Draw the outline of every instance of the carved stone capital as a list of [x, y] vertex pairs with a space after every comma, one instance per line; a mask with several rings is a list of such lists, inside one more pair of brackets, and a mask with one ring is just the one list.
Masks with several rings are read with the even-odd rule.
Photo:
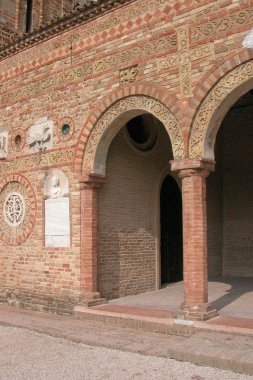
[[89, 188], [98, 188], [105, 183], [106, 179], [106, 177], [101, 175], [93, 174], [89, 174], [91, 175], [86, 175], [82, 176], [79, 178], [80, 190], [83, 190]]
[[181, 179], [186, 177], [197, 176], [205, 178], [213, 171], [215, 170], [215, 161], [212, 161], [200, 159], [184, 159], [182, 160], [176, 160], [170, 161], [171, 165], [171, 171], [177, 172], [179, 174], [178, 175]]

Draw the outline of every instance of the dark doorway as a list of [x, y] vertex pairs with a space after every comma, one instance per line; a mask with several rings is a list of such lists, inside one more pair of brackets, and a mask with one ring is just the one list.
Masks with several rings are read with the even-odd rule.
[[161, 284], [169, 283], [183, 280], [183, 253], [182, 230], [182, 201], [181, 192], [176, 182], [172, 176], [168, 175], [164, 180], [161, 188], [160, 199], [161, 246]]

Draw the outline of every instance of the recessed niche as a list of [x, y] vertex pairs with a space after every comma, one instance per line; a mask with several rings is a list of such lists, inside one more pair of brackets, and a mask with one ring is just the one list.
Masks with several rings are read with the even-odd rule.
[[62, 134], [66, 136], [70, 134], [70, 128], [69, 124], [64, 123], [61, 128], [61, 130]]
[[149, 151], [155, 146], [157, 140], [158, 134], [158, 125], [159, 121], [151, 114], [144, 114], [133, 118], [126, 124], [126, 128], [129, 139], [133, 146], [139, 150], [144, 152]]

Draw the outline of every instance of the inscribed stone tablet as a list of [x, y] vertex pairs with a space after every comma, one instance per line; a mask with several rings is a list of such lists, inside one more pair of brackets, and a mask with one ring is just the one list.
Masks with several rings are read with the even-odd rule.
[[68, 196], [63, 198], [51, 199], [47, 199], [45, 202], [45, 245], [55, 247], [66, 247], [70, 246], [70, 227], [69, 204], [69, 200]]

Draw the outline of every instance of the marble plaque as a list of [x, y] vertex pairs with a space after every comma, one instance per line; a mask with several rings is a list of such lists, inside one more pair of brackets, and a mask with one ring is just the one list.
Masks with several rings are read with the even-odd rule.
[[251, 29], [247, 34], [243, 40], [243, 46], [244, 48], [253, 49], [253, 29]]
[[44, 117], [38, 120], [37, 120], [35, 124], [29, 129], [28, 134], [27, 142], [30, 148], [34, 152], [42, 151], [53, 148], [53, 121], [47, 119], [49, 118], [45, 117]]
[[45, 245], [48, 247], [70, 247], [70, 225], [69, 202], [69, 197], [61, 197], [63, 198], [49, 199], [45, 200]]
[[8, 153], [8, 132], [4, 131], [6, 132], [0, 132], [0, 159], [2, 158], [6, 158]]

